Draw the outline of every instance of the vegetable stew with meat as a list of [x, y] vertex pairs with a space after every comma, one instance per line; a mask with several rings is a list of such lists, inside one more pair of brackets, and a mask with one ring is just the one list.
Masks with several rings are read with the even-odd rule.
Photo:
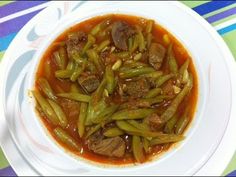
[[175, 143], [184, 140], [184, 133], [193, 118], [197, 100], [197, 75], [191, 57], [181, 43], [172, 35], [153, 20], [133, 16], [117, 14], [93, 17], [66, 30], [50, 45], [40, 61], [35, 80], [35, 86], [32, 93], [36, 101], [36, 111], [52, 136], [63, 148], [83, 158], [97, 162], [109, 164], [119, 164], [142, 163], [152, 159], [152, 157], [168, 150]]

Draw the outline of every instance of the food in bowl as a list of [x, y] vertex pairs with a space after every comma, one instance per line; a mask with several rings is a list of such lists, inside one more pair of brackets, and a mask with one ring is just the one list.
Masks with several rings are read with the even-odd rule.
[[168, 150], [173, 144], [184, 139], [184, 132], [193, 118], [197, 100], [197, 77], [191, 57], [181, 43], [165, 29], [151, 20], [129, 15], [113, 14], [92, 18], [75, 25], [64, 32], [50, 45], [40, 61], [35, 78], [35, 86], [32, 92], [36, 101], [36, 109], [42, 121], [56, 141], [67, 150], [92, 161], [109, 164], [128, 164], [136, 162], [141, 163], [151, 160], [153, 156]]

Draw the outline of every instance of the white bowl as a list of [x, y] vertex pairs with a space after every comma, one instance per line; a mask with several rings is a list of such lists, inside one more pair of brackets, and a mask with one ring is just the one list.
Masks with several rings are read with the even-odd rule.
[[[33, 28], [28, 30], [27, 39], [34, 41], [32, 33], [34, 32], [42, 41], [33, 55], [33, 58], [26, 71], [27, 77], [22, 75], [23, 81], [14, 87], [18, 92], [11, 91], [8, 97], [17, 98], [16, 102], [12, 101], [6, 101], [5, 109], [8, 117], [13, 117], [6, 122], [16, 145], [26, 160], [36, 172], [42, 175], [50, 175], [54, 174], [67, 175], [156, 175], [192, 175], [196, 174], [212, 155], [217, 148], [224, 134], [231, 114], [232, 98], [232, 90], [229, 70], [227, 64], [227, 57], [230, 56], [214, 31], [201, 19], [195, 14], [177, 3], [161, 2], [87, 2], [77, 10], [77, 2], [71, 2], [69, 7], [64, 3], [56, 3], [47, 9], [38, 17], [39, 21], [35, 23]], [[199, 84], [199, 93], [196, 113], [190, 127], [186, 133], [187, 138], [176, 147], [165, 153], [157, 160], [136, 166], [119, 168], [115, 167], [105, 167], [97, 166], [82, 159], [77, 159], [66, 152], [59, 146], [55, 142], [47, 133], [34, 110], [35, 103], [28, 95], [27, 91], [33, 88], [35, 79], [35, 73], [42, 55], [55, 38], [69, 27], [95, 16], [112, 13], [129, 14], [152, 19], [168, 30], [172, 34], [184, 45], [191, 55], [197, 72]], [[14, 111], [10, 116], [11, 104], [15, 104]], [[19, 120], [15, 119], [19, 113], [23, 116]], [[5, 87], [4, 95], [8, 95]], [[11, 72], [7, 69], [7, 76]], [[6, 85], [9, 84], [6, 77]]]

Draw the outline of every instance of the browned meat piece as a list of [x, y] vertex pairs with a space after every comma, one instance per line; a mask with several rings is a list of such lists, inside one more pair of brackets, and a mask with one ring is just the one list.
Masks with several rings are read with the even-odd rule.
[[125, 153], [125, 148], [126, 148], [124, 140], [120, 137], [118, 136], [116, 137], [99, 140], [91, 141], [90, 140], [87, 147], [95, 153], [106, 156], [113, 157], [123, 157]]
[[68, 35], [68, 38], [66, 42], [67, 52], [70, 58], [71, 56], [72, 51], [76, 50], [77, 51], [83, 50], [82, 49], [84, 44], [87, 40], [87, 35], [83, 32], [79, 31], [79, 32], [72, 33]]
[[168, 80], [170, 81], [167, 81], [166, 85], [165, 83], [164, 86], [162, 87], [163, 93], [164, 95], [175, 96], [174, 90], [173, 87], [173, 81], [172, 80]]
[[112, 26], [112, 38], [114, 43], [116, 47], [123, 50], [127, 50], [128, 49], [127, 45], [127, 41], [129, 37], [135, 33], [135, 31], [131, 26], [124, 22], [118, 21], [119, 22], [115, 22]]
[[160, 69], [161, 66], [164, 58], [165, 57], [166, 49], [160, 44], [156, 43], [152, 43], [149, 50], [149, 62], [156, 70]]
[[161, 118], [160, 119], [160, 115], [159, 117], [156, 113], [155, 113], [151, 114], [151, 115], [147, 117], [145, 121], [149, 124], [149, 127], [152, 128], [150, 129], [154, 131], [159, 129], [163, 124], [163, 122]]
[[61, 105], [63, 110], [68, 117], [77, 117], [79, 116], [80, 104], [79, 102], [78, 104], [78, 102], [63, 98], [60, 98], [59, 103], [60, 101], [60, 105]]
[[91, 92], [95, 91], [98, 87], [100, 83], [99, 79], [94, 75], [89, 75], [91, 76], [80, 76], [78, 79], [79, 84], [85, 89], [89, 92]]
[[145, 78], [141, 78], [136, 81], [131, 81], [127, 82], [123, 85], [123, 89], [125, 93], [133, 97], [133, 98], [137, 98], [142, 97], [148, 92], [150, 88], [150, 84], [149, 83]]

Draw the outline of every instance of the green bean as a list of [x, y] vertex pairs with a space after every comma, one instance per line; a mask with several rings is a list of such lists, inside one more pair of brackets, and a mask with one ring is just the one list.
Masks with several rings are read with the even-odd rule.
[[101, 98], [103, 94], [104, 90], [106, 86], [106, 82], [107, 82], [105, 78], [105, 76], [102, 81], [96, 91], [93, 93], [92, 98], [92, 104], [94, 105], [99, 101], [100, 101]]
[[124, 71], [119, 74], [121, 78], [129, 78], [136, 77], [141, 75], [150, 73], [155, 71], [153, 68], [149, 67], [142, 67], [144, 68], [129, 69], [131, 70]]
[[89, 125], [93, 124], [93, 119], [99, 115], [106, 107], [107, 109], [107, 105], [104, 99], [102, 99], [99, 101], [95, 103], [91, 102], [94, 100], [91, 99], [91, 101], [90, 100], [87, 113], [87, 117], [86, 120], [85, 125]]
[[41, 77], [39, 78], [38, 79], [38, 83], [41, 89], [47, 97], [53, 100], [56, 100], [56, 97], [53, 90], [52, 89], [50, 85], [46, 79], [42, 77]]
[[142, 75], [145, 77], [147, 77], [156, 79], [163, 75], [163, 72], [161, 71], [156, 71], [146, 74]]
[[166, 124], [164, 130], [165, 133], [173, 133], [174, 129], [175, 126], [178, 119], [177, 120], [177, 115], [174, 115]]
[[113, 63], [112, 70], [116, 71], [117, 70], [121, 67], [122, 63], [122, 60], [118, 59], [114, 64]]
[[74, 61], [77, 61], [75, 62], [81, 64], [88, 60], [86, 60], [86, 58], [81, 56], [79, 52], [80, 51], [78, 51], [74, 49], [73, 51], [72, 49], [71, 56]]
[[132, 48], [131, 47], [130, 53], [133, 53], [139, 46], [139, 36], [136, 34], [134, 37]]
[[142, 137], [143, 147], [146, 153], [148, 153], [150, 151], [149, 146], [150, 148], [150, 144], [149, 140], [145, 139], [147, 138]]
[[160, 103], [163, 101], [165, 100], [163, 99], [171, 99], [172, 97], [173, 96], [165, 95], [161, 95], [151, 98], [143, 98], [142, 100], [147, 102], [151, 105], [155, 104]]
[[115, 77], [114, 78], [114, 73], [110, 65], [106, 67], [105, 72], [105, 77], [107, 82], [106, 87], [107, 90], [109, 94], [112, 94], [116, 86]]
[[54, 129], [54, 132], [58, 139], [62, 142], [74, 149], [78, 151], [80, 151], [81, 148], [77, 143], [71, 136], [67, 134], [67, 132], [62, 129], [58, 127]]
[[134, 56], [134, 61], [138, 61], [138, 60], [142, 59], [142, 53], [139, 53]]
[[93, 74], [95, 74], [97, 72], [96, 69], [97, 71], [96, 67], [93, 62], [89, 61], [87, 61], [87, 63], [86, 68]]
[[185, 137], [181, 135], [169, 134], [164, 134], [166, 135], [162, 135], [158, 137], [154, 138], [150, 141], [150, 144], [151, 146], [156, 145], [170, 143], [179, 142], [177, 141], [182, 141], [184, 138]]
[[149, 109], [145, 108], [143, 109], [129, 110], [127, 109], [119, 111], [112, 115], [112, 119], [115, 120], [133, 119], [140, 119], [144, 118], [148, 116], [154, 112], [154, 109]]
[[180, 77], [181, 82], [185, 84], [187, 83], [189, 75], [188, 70], [188, 68], [190, 60], [188, 58], [182, 66], [181, 66], [179, 71]]
[[100, 43], [96, 50], [98, 52], [102, 52], [100, 51], [104, 50], [104, 48], [108, 46], [108, 44], [109, 46], [111, 42], [109, 41], [111, 40], [104, 40], [104, 41]]
[[133, 136], [132, 139], [132, 144], [133, 154], [137, 162], [141, 163], [145, 161], [145, 156], [144, 154], [142, 145], [141, 140], [139, 136]]
[[115, 53], [115, 55], [121, 58], [128, 58], [130, 55], [130, 53], [126, 51], [123, 52]]
[[139, 46], [139, 51], [142, 52], [145, 50], [145, 44], [144, 37], [141, 31], [142, 30], [138, 30], [138, 35], [137, 33], [138, 37], [139, 44], [138, 48]]
[[46, 99], [36, 90], [32, 91], [32, 93], [35, 98], [39, 104], [42, 109], [42, 110], [46, 116], [54, 125], [58, 125], [59, 124], [59, 120], [57, 116], [52, 108]]
[[161, 116], [161, 117], [165, 123], [166, 122], [175, 114], [175, 113], [179, 105], [187, 94], [189, 93], [192, 87], [193, 83], [192, 79], [193, 79], [191, 75], [190, 76], [190, 77], [187, 83], [182, 90], [174, 99], [171, 103], [170, 105], [164, 112]]
[[149, 90], [150, 91], [146, 94], [145, 98], [151, 98], [156, 96], [160, 94], [161, 94], [162, 90], [161, 88], [156, 88]]
[[156, 87], [158, 87], [162, 86], [165, 82], [169, 80], [175, 76], [174, 74], [168, 74], [163, 76], [162, 76], [157, 79], [156, 83]]
[[147, 37], [147, 46], [149, 50], [150, 47], [152, 42], [153, 36], [151, 33], [148, 33], [146, 39]]
[[51, 67], [50, 60], [46, 60], [48, 61], [45, 61], [44, 66], [45, 72], [45, 76], [48, 80], [50, 78], [51, 74]]
[[75, 67], [73, 60], [70, 60], [67, 65], [66, 70], [68, 70], [73, 71], [74, 69], [74, 65]]
[[187, 70], [190, 62], [190, 59], [189, 58], [185, 60], [187, 61], [184, 62], [184, 64], [182, 64], [179, 70], [180, 75], [183, 75], [185, 70]]
[[138, 129], [127, 122], [128, 121], [118, 120], [120, 121], [116, 121], [116, 125], [122, 130], [126, 132], [127, 134], [132, 135], [140, 136], [145, 137], [156, 137], [162, 135], [162, 134], [158, 132], [154, 132], [143, 130]]
[[86, 139], [97, 131], [101, 128], [101, 125], [99, 124], [96, 125], [90, 128], [88, 132], [86, 134], [85, 139]]
[[82, 102], [80, 106], [80, 109], [79, 118], [77, 122], [78, 132], [80, 137], [83, 137], [85, 130], [85, 123], [87, 115], [86, 116], [87, 112], [87, 103]]
[[57, 94], [57, 96], [62, 97], [73, 100], [83, 102], [89, 102], [91, 98], [90, 96], [78, 93], [71, 92], [69, 93], [61, 93]]
[[103, 21], [98, 24], [94, 27], [93, 28], [90, 32], [90, 35], [91, 33], [94, 37], [96, 35], [104, 29], [110, 24], [110, 19], [107, 19]]
[[133, 42], [134, 38], [132, 37], [131, 36], [128, 40], [128, 50], [131, 51], [133, 44]]
[[67, 57], [66, 49], [65, 48], [61, 46], [59, 50], [59, 54], [62, 62], [62, 69], [65, 69], [66, 65]]
[[120, 129], [116, 127], [112, 127], [114, 128], [110, 128], [103, 133], [105, 135], [103, 136], [110, 137], [114, 137], [119, 136], [125, 134], [123, 133], [125, 132]]
[[169, 66], [170, 71], [175, 74], [178, 72], [178, 65], [176, 60], [174, 56], [174, 54], [172, 50], [173, 46], [173, 44], [170, 44], [168, 48], [167, 54], [167, 58]]
[[75, 68], [70, 78], [71, 81], [74, 82], [78, 79], [79, 75], [84, 71], [85, 67], [85, 63], [82, 64], [82, 66], [78, 66], [80, 65], [77, 63], [75, 64]]
[[64, 79], [69, 78], [70, 78], [73, 72], [73, 70], [69, 70], [65, 69], [67, 70], [59, 70], [55, 71], [55, 77], [58, 78]]
[[182, 117], [177, 121], [175, 130], [175, 134], [179, 135], [183, 133], [190, 120], [189, 116], [187, 115], [189, 108], [187, 108], [184, 113]]
[[140, 130], [149, 131], [150, 131], [149, 126], [147, 124], [143, 123], [138, 123], [137, 121], [133, 120], [127, 120], [127, 122], [136, 128]]
[[94, 49], [89, 49], [91, 50], [87, 50], [87, 52], [86, 52], [89, 58], [95, 65], [98, 70], [101, 71], [102, 67], [101, 63], [100, 62], [99, 57], [97, 53]]
[[57, 64], [59, 68], [60, 69], [64, 69], [64, 66], [65, 62], [63, 62], [62, 58], [60, 56], [58, 51], [55, 51], [53, 54], [54, 57]]
[[95, 117], [92, 121], [94, 123], [100, 123], [109, 119], [110, 119], [111, 115], [117, 110], [119, 106], [117, 105], [111, 105], [111, 106], [106, 108], [102, 110], [102, 112]]
[[137, 61], [129, 60], [128, 60], [123, 64], [126, 66], [123, 66], [128, 68], [124, 69], [125, 68], [121, 69], [121, 71], [125, 71], [126, 70], [126, 71], [131, 69], [132, 68], [137, 68], [135, 69], [145, 67], [149, 66], [145, 63]]
[[96, 41], [96, 40], [92, 35], [88, 34], [88, 39], [83, 49], [82, 48], [82, 53], [80, 54], [84, 55], [87, 51]]
[[58, 118], [60, 122], [59, 124], [64, 128], [68, 125], [68, 121], [66, 116], [64, 112], [60, 106], [61, 105], [59, 105], [55, 102], [49, 99], [47, 99], [48, 102], [54, 111]]
[[152, 20], [148, 20], [146, 26], [145, 32], [147, 33], [151, 33], [152, 31], [154, 21]]

